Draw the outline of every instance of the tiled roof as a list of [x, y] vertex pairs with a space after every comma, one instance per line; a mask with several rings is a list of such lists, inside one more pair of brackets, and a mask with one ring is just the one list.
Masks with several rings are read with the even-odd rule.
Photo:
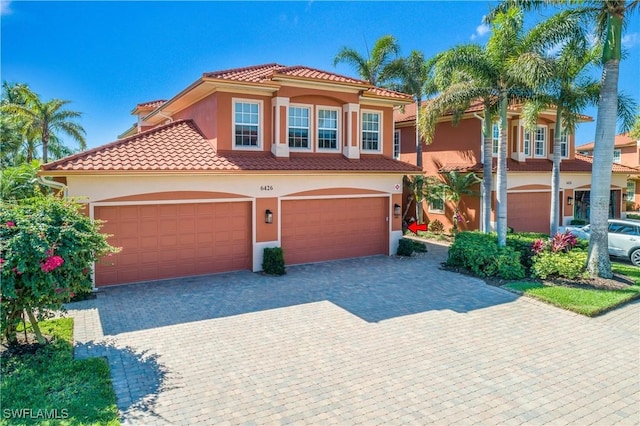
[[384, 97], [388, 97], [406, 100], [411, 100], [411, 96], [406, 94], [386, 89], [373, 86], [366, 81], [326, 71], [300, 65], [292, 66], [286, 66], [274, 63], [266, 64], [247, 67], [204, 73], [202, 77], [214, 79], [228, 80], [252, 83], [266, 83], [275, 79], [279, 76], [292, 77], [362, 86], [366, 90], [366, 94]]
[[153, 100], [155, 101], [150, 101], [137, 104], [137, 108], [156, 108], [168, 101], [164, 100]]
[[[507, 171], [512, 172], [551, 172], [553, 164], [551, 160], [545, 159], [528, 159], [524, 162], [519, 162], [509, 158], [507, 161]], [[593, 157], [576, 154], [574, 159], [562, 159], [560, 167], [561, 172], [592, 172]], [[484, 166], [480, 163], [473, 164], [455, 163], [444, 164], [440, 169], [440, 172], [458, 171], [459, 172], [482, 172]], [[620, 164], [614, 162], [612, 170], [613, 173], [639, 174], [640, 170]], [[493, 157], [493, 171], [496, 171], [497, 159]]]
[[[404, 106], [404, 110], [400, 109], [396, 109], [394, 112], [394, 122], [398, 123], [401, 122], [415, 122], [416, 118], [416, 107], [415, 103]], [[484, 109], [482, 101], [474, 101], [470, 106], [465, 112], [469, 113], [482, 111]], [[423, 108], [427, 108], [429, 100], [423, 103]], [[446, 113], [445, 115], [452, 115], [452, 113]]]
[[[631, 138], [627, 133], [622, 133], [624, 134], [619, 134], [615, 136], [614, 145], [615, 147], [634, 146], [637, 144], [637, 140]], [[594, 148], [594, 142], [589, 142], [589, 143], [581, 145], [575, 148], [578, 151], [592, 151]]]
[[42, 166], [44, 171], [241, 171], [336, 171], [359, 172], [392, 172], [409, 173], [421, 170], [412, 165], [381, 156], [364, 156], [358, 160], [349, 160], [340, 155], [331, 156], [321, 155], [291, 155], [289, 160], [277, 159], [269, 152], [233, 152], [217, 153], [211, 143], [203, 137], [196, 125], [190, 120], [179, 120], [121, 140], [74, 155]]

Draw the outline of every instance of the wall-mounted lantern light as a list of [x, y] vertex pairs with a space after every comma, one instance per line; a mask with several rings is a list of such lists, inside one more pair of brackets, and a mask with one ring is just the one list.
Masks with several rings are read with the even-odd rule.
[[398, 204], [394, 204], [394, 206], [393, 213], [395, 217], [399, 217], [401, 214], [401, 206]]
[[271, 210], [267, 209], [265, 212], [265, 223], [269, 224], [273, 223], [273, 214]]
[[567, 204], [569, 205], [573, 205], [573, 199], [574, 201], [573, 197], [569, 196], [567, 198]]

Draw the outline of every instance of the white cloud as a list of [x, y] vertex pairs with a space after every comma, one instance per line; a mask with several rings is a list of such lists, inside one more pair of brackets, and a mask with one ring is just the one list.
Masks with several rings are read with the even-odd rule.
[[640, 44], [640, 33], [631, 33], [622, 37], [622, 46], [628, 49]]
[[[474, 40], [479, 37], [482, 37], [489, 33], [491, 29], [491, 25], [481, 24], [476, 27], [476, 29], [475, 33], [470, 36], [470, 40]], [[483, 15], [483, 22], [485, 18]]]
[[4, 16], [5, 15], [11, 14], [11, 12], [12, 12], [10, 7], [11, 3], [11, 0], [0, 0], [0, 15]]

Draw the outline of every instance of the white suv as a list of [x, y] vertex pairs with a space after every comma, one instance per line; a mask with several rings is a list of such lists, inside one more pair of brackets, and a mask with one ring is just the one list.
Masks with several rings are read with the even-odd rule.
[[[612, 256], [628, 258], [634, 266], [640, 266], [640, 221], [625, 219], [608, 219], [608, 252]], [[580, 238], [590, 239], [590, 225], [582, 227], [566, 227], [570, 232]]]

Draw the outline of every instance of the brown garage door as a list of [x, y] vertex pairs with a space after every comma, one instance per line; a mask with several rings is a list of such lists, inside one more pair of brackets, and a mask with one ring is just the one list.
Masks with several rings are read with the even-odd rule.
[[550, 192], [528, 192], [526, 193], [512, 193], [508, 194], [507, 208], [508, 220], [508, 226], [512, 227], [516, 232], [534, 232], [549, 233], [549, 217], [551, 197]]
[[381, 254], [388, 254], [389, 239], [388, 234], [388, 198], [370, 198], [302, 200], [282, 201], [282, 245], [286, 264], [296, 264]]
[[247, 269], [251, 269], [251, 205], [247, 202], [230, 203], [207, 203], [117, 206], [96, 206], [94, 212], [96, 218], [106, 221], [102, 232], [114, 235], [109, 239], [112, 245], [122, 247], [122, 251], [96, 264], [96, 286], [101, 286], [133, 282]]

